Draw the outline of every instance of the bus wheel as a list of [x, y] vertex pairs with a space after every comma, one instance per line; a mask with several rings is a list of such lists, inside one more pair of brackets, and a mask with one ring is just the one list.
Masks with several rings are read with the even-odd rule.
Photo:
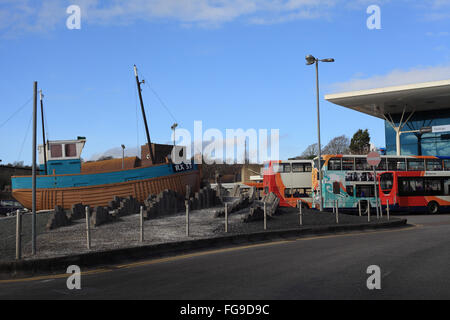
[[427, 207], [428, 209], [428, 213], [431, 214], [435, 214], [439, 213], [439, 204], [437, 202], [433, 201], [432, 201], [430, 202], [429, 202]]

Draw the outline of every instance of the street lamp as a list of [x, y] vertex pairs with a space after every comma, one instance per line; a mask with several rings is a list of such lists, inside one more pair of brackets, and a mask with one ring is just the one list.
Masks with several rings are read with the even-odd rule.
[[320, 211], [323, 211], [322, 184], [321, 161], [321, 151], [320, 128], [320, 122], [319, 99], [319, 86], [318, 65], [319, 61], [322, 62], [332, 62], [336, 61], [332, 58], [322, 59], [318, 59], [311, 55], [308, 55], [305, 57], [306, 61], [306, 65], [310, 65], [315, 64], [316, 66], [316, 80], [317, 102], [317, 117], [318, 139], [318, 161], [319, 183], [319, 200], [320, 202], [319, 207]]
[[175, 146], [175, 131], [178, 125], [179, 124], [175, 123], [171, 126], [171, 128], [174, 132], [174, 139], [173, 137], [174, 141], [174, 148]]

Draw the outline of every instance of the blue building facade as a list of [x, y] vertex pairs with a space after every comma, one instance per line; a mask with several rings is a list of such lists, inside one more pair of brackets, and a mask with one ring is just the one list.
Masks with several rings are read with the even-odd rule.
[[[413, 133], [402, 133], [400, 137], [401, 145], [401, 155], [407, 155], [442, 156], [450, 156], [450, 132], [434, 133], [425, 133], [415, 132]], [[414, 114], [407, 124], [403, 127], [402, 131], [406, 131], [419, 130], [424, 127], [427, 127], [443, 125], [450, 125], [450, 110], [436, 110], [434, 111], [423, 112]], [[386, 155], [396, 155], [396, 132], [386, 120], [385, 123]], [[393, 119], [396, 126], [399, 124], [401, 116], [396, 114]], [[405, 122], [406, 115], [403, 120]]]

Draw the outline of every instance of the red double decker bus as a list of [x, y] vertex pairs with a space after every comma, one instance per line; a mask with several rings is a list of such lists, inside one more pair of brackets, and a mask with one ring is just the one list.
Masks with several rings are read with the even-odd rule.
[[401, 165], [395, 165], [395, 171], [382, 172], [378, 177], [379, 181], [379, 191], [381, 203], [385, 207], [388, 203], [391, 210], [408, 211], [427, 211], [433, 215], [442, 211], [448, 211], [450, 208], [450, 158], [428, 156], [418, 157], [405, 157]]

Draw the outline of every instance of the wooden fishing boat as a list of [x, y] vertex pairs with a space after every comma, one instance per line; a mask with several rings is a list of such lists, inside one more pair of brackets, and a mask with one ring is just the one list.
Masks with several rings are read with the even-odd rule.
[[[156, 194], [166, 189], [173, 190], [184, 195], [188, 184], [194, 192], [199, 189], [200, 181], [200, 173], [198, 167], [194, 164], [173, 164], [169, 162], [153, 165], [141, 160], [137, 157], [82, 163], [80, 157], [86, 139], [55, 141], [48, 141], [49, 148], [47, 165], [49, 172], [54, 172], [49, 175], [36, 175], [36, 210], [43, 210], [52, 209], [57, 205], [69, 210], [73, 204], [81, 203], [93, 206], [106, 206], [116, 196], [123, 197], [132, 196], [142, 202], [151, 194]], [[14, 198], [27, 208], [32, 209], [32, 176], [13, 176], [12, 181], [12, 193]], [[39, 145], [39, 158], [42, 158], [43, 146]], [[73, 150], [77, 154], [70, 154]], [[40, 167], [43, 172], [43, 163]], [[60, 150], [64, 150], [61, 155]]]
[[[86, 142], [84, 136], [74, 140], [45, 141], [45, 132], [43, 128], [43, 144], [38, 146], [40, 170], [41, 175], [37, 175], [37, 169], [33, 166], [36, 180], [33, 184], [33, 176], [12, 176], [12, 196], [25, 207], [34, 211], [53, 209], [57, 205], [69, 210], [73, 204], [81, 203], [92, 206], [106, 206], [116, 196], [123, 197], [132, 196], [142, 202], [151, 194], [157, 194], [166, 189], [172, 190], [185, 195], [187, 185], [194, 192], [200, 188], [200, 168], [186, 159], [182, 162], [175, 164], [170, 161], [170, 156], [174, 150], [178, 155], [186, 155], [186, 147], [156, 144], [151, 144], [141, 91], [141, 82], [135, 65], [134, 69], [147, 138], [147, 144], [141, 147], [141, 159], [136, 157], [116, 159], [85, 163], [81, 161], [81, 154]], [[35, 104], [34, 114], [36, 114], [36, 82], [35, 85]], [[42, 92], [41, 94], [41, 113], [43, 114]], [[36, 136], [34, 131], [34, 142]]]

